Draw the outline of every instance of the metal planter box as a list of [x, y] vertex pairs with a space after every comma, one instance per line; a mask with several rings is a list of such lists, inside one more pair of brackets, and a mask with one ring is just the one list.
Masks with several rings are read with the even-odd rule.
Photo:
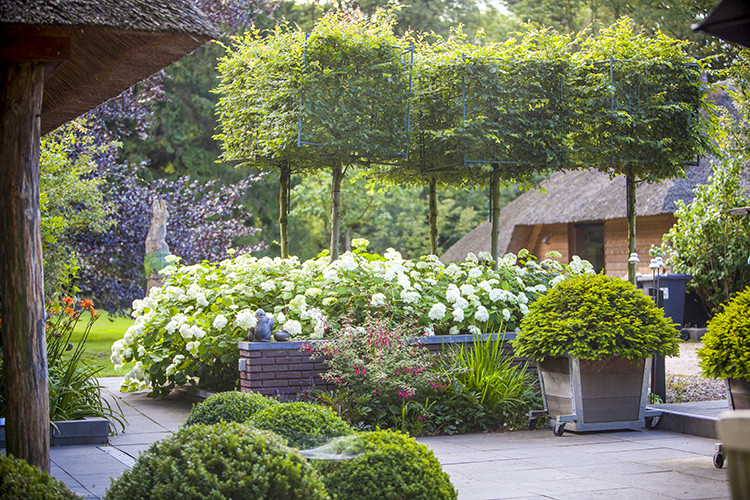
[[730, 409], [750, 409], [750, 382], [742, 378], [738, 379], [731, 378], [725, 380], [726, 388], [726, 392]]
[[650, 358], [634, 361], [617, 358], [600, 361], [586, 361], [570, 356], [548, 359], [539, 364], [539, 379], [544, 399], [545, 408], [544, 412], [532, 412], [529, 426], [535, 426], [536, 416], [540, 413], [548, 413], [548, 424], [553, 427], [556, 435], [561, 436], [566, 428], [578, 432], [641, 428], [646, 427], [646, 419], [659, 416], [660, 412], [649, 412], [646, 408], [649, 387], [651, 362]]

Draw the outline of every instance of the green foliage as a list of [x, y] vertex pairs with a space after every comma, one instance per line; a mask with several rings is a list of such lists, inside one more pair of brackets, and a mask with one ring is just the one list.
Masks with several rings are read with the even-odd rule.
[[642, 359], [656, 354], [664, 356], [675, 356], [679, 355], [676, 331], [664, 314], [663, 310], [656, 307], [652, 300], [630, 283], [621, 279], [600, 275], [581, 275], [562, 282], [530, 306], [529, 314], [522, 320], [518, 336], [514, 343], [515, 355], [539, 361], [569, 354], [584, 360], [599, 360], [616, 357], [632, 360]]
[[111, 217], [113, 209], [112, 204], [107, 202], [99, 189], [103, 179], [89, 175], [96, 169], [93, 159], [110, 145], [100, 146], [94, 144], [91, 138], [77, 133], [79, 128], [87, 127], [85, 122], [75, 121], [62, 126], [41, 139], [40, 162], [40, 204], [41, 218], [40, 222], [44, 263], [45, 295], [50, 296], [59, 296], [69, 289], [80, 263], [73, 242], [74, 235], [86, 232], [103, 232], [113, 224]]
[[708, 330], [703, 339], [703, 346], [697, 352], [703, 373], [707, 377], [719, 379], [734, 378], [740, 378], [750, 380], [750, 286], [737, 295], [725, 305], [722, 311], [715, 315], [708, 325]]
[[498, 422], [509, 424], [520, 415], [526, 415], [531, 407], [538, 399], [535, 388], [535, 381], [532, 375], [527, 372], [527, 365], [514, 366], [512, 354], [504, 352], [503, 334], [499, 332], [488, 336], [475, 335], [473, 349], [462, 345], [458, 351], [449, 354], [447, 363], [453, 373], [454, 384], [461, 386], [460, 390], [454, 392], [467, 391], [477, 395], [479, 404]]
[[[89, 301], [82, 301], [79, 309], [72, 298], [66, 296], [63, 300], [62, 308], [54, 308], [50, 306], [48, 313], [46, 337], [50, 420], [77, 420], [86, 417], [100, 417], [108, 420], [112, 429], [119, 425], [123, 430], [125, 420], [119, 405], [115, 402], [116, 408], [112, 407], [107, 399], [101, 397], [101, 387], [97, 379], [100, 369], [92, 367], [82, 359], [91, 327], [99, 318]], [[74, 331], [83, 313], [92, 314], [83, 328], [74, 346], [72, 340]], [[6, 415], [5, 401], [2, 397], [3, 388], [2, 367], [2, 359], [0, 359], [0, 415]]]
[[105, 497], [108, 500], [129, 500], [135, 498], [165, 499], [180, 498], [185, 500], [243, 498], [274, 498], [314, 500], [329, 498], [318, 474], [297, 451], [285, 446], [279, 437], [271, 433], [256, 430], [249, 426], [232, 422], [221, 422], [214, 425], [191, 425], [154, 444], [138, 457], [134, 466], [113, 482]]
[[606, 172], [626, 174], [633, 178], [651, 181], [683, 175], [684, 164], [695, 161], [697, 153], [713, 150], [710, 132], [714, 125], [713, 114], [704, 112], [706, 88], [701, 77], [701, 67], [685, 53], [686, 42], [675, 40], [661, 33], [651, 37], [632, 29], [628, 18], [624, 18], [592, 35], [582, 33], [577, 40], [581, 50], [573, 56], [573, 77], [570, 102], [573, 112], [570, 138], [573, 164], [579, 167], [592, 167]]
[[275, 400], [256, 393], [248, 393], [237, 391], [228, 391], [211, 396], [204, 401], [194, 406], [187, 418], [185, 425], [204, 424], [208, 425], [217, 423], [221, 421], [245, 423], [257, 412], [269, 406], [279, 404]]
[[330, 408], [305, 402], [293, 402], [269, 406], [252, 415], [250, 422], [255, 428], [271, 431], [283, 437], [290, 446], [305, 449], [313, 448], [322, 445], [336, 437], [349, 435], [353, 433], [352, 428], [338, 416]]
[[30, 500], [69, 500], [81, 498], [72, 492], [62, 483], [52, 477], [44, 471], [27, 463], [22, 459], [18, 458], [12, 456], [0, 456], [0, 499], [7, 500], [21, 499]]
[[458, 494], [434, 454], [427, 447], [404, 434], [391, 431], [376, 431], [358, 434], [356, 438], [343, 440], [332, 445], [332, 451], [356, 457], [348, 460], [319, 460], [312, 462], [321, 473], [327, 489], [333, 498], [340, 500], [393, 500], [408, 499], [413, 500], [456, 499]]
[[695, 198], [689, 205], [678, 200], [675, 215], [678, 221], [665, 236], [662, 251], [671, 257], [669, 261], [674, 272], [690, 274], [692, 278], [687, 287], [696, 291], [711, 314], [718, 312], [720, 305], [725, 303], [750, 284], [750, 267], [747, 262], [750, 251], [750, 218], [727, 214], [728, 209], [750, 205], [750, 196], [740, 185], [740, 178], [745, 167], [744, 157], [740, 156], [714, 164], [714, 171], [709, 183], [695, 187]]

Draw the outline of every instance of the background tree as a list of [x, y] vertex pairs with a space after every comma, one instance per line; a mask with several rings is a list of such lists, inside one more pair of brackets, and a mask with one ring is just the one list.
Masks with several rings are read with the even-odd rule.
[[[629, 253], [635, 252], [635, 187], [637, 182], [651, 182], [683, 175], [685, 165], [695, 161], [699, 153], [713, 150], [711, 142], [713, 123], [712, 113], [702, 113], [706, 108], [706, 87], [701, 76], [701, 68], [685, 51], [688, 42], [676, 40], [661, 33], [651, 38], [643, 32], [633, 30], [628, 19], [624, 18], [597, 33], [578, 36], [580, 51], [575, 54], [571, 102], [573, 112], [570, 138], [572, 150], [572, 163], [580, 168], [595, 168], [613, 175], [626, 175], [629, 236]], [[635, 280], [635, 265], [630, 263], [628, 275], [630, 282]]]
[[[237, 39], [220, 66], [222, 81], [216, 92], [221, 93], [218, 109], [222, 130], [216, 137], [222, 141], [223, 159], [245, 165], [270, 166], [281, 170], [280, 213], [284, 214], [288, 180], [295, 168], [330, 170], [332, 178], [330, 255], [332, 260], [338, 259], [340, 198], [341, 182], [347, 171], [361, 159], [401, 153], [406, 145], [407, 105], [410, 60], [405, 45], [393, 32], [391, 19], [386, 16], [365, 17], [360, 13], [329, 13], [318, 21], [309, 35], [279, 25], [264, 38], [257, 30]], [[284, 227], [281, 223], [282, 249], [287, 248]]]

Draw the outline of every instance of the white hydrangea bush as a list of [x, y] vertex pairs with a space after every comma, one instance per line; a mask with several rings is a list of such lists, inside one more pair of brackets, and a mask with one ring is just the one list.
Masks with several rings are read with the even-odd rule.
[[274, 331], [285, 330], [296, 340], [329, 338], [340, 330], [345, 321], [356, 323], [373, 313], [384, 315], [394, 323], [407, 322], [419, 325], [418, 335], [473, 333], [502, 327], [509, 331], [514, 329], [528, 310], [528, 304], [567, 276], [593, 271], [590, 264], [575, 257], [569, 266], [550, 259], [538, 262], [526, 252], [501, 258], [496, 271], [489, 254], [469, 255], [465, 261], [446, 265], [433, 256], [412, 260], [404, 259], [399, 252], [390, 249], [382, 256], [366, 252], [367, 240], [353, 240], [354, 251], [345, 253], [333, 264], [325, 254], [302, 263], [296, 256], [286, 259], [243, 255], [216, 263], [182, 266], [172, 257], [172, 264], [162, 271], [166, 278], [164, 287], [152, 289], [148, 297], [134, 301], [132, 314], [136, 322], [112, 347], [112, 362], [118, 365], [131, 362], [134, 366], [123, 382], [123, 390], [137, 390], [149, 386], [154, 394], [166, 394], [177, 385], [200, 385], [217, 389], [233, 388], [237, 376], [238, 340], [245, 339], [256, 322], [255, 310], [262, 309], [274, 318]]

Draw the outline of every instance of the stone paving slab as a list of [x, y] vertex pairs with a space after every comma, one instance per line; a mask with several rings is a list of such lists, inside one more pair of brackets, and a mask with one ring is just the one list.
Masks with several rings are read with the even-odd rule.
[[[458, 490], [460, 500], [527, 499], [585, 500], [590, 499], [731, 499], [726, 469], [715, 469], [712, 464], [715, 440], [660, 430], [625, 431], [577, 434], [569, 432], [557, 438], [548, 430], [419, 438], [419, 441], [431, 448]], [[102, 379], [110, 389], [109, 397], [119, 402], [128, 415], [129, 424], [125, 431], [110, 438], [110, 446], [52, 447], [52, 474], [88, 500], [101, 498], [110, 484], [110, 478], [119, 476], [152, 443], [168, 435], [186, 420], [191, 405], [187, 400], [174, 397], [156, 400], [146, 397], [144, 393], [118, 393], [118, 379]]]

